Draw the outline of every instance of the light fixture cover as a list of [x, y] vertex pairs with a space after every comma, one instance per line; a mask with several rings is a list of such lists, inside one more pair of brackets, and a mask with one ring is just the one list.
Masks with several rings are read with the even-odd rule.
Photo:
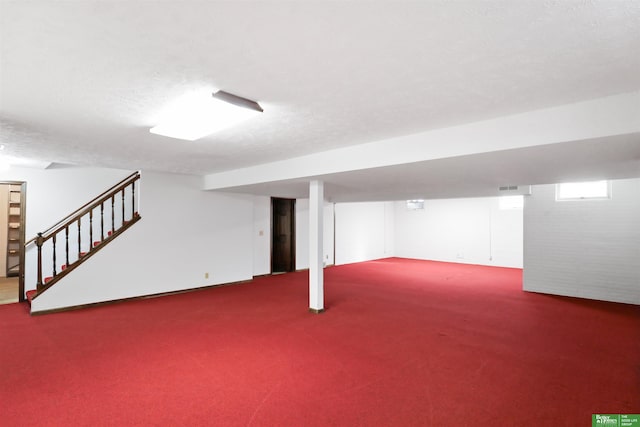
[[191, 92], [178, 99], [166, 112], [158, 125], [150, 129], [151, 133], [162, 135], [174, 138], [192, 141], [239, 123], [257, 115], [264, 110], [256, 102], [221, 91], [212, 94], [208, 92]]

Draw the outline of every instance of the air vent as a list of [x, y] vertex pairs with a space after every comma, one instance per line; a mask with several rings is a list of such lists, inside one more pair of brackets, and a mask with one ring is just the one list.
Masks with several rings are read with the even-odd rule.
[[531, 185], [510, 185], [508, 186], [502, 186], [498, 187], [499, 192], [498, 196], [517, 195], [531, 195]]

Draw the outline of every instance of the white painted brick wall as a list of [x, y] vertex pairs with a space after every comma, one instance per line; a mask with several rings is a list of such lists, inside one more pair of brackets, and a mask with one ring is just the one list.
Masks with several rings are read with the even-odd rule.
[[534, 186], [531, 196], [525, 198], [524, 221], [524, 290], [544, 293], [635, 304], [640, 304], [640, 179], [612, 180], [612, 198], [607, 200], [555, 201], [555, 185]]

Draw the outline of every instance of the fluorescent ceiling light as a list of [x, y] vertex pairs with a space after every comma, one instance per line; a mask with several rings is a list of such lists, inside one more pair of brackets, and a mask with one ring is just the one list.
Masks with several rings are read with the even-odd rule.
[[217, 91], [212, 95], [208, 92], [203, 93], [197, 92], [189, 93], [177, 100], [164, 114], [160, 124], [150, 129], [151, 133], [157, 134], [180, 139], [193, 141], [256, 116], [263, 111], [259, 104], [253, 101], [233, 95], [223, 91]]

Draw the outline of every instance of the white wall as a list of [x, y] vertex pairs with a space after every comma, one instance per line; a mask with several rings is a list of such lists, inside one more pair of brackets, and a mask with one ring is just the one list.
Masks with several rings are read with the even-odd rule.
[[334, 228], [334, 203], [325, 203], [324, 210], [324, 220], [323, 225], [324, 245], [323, 249], [324, 253], [324, 261], [325, 265], [335, 265], [335, 245], [334, 239], [335, 235]]
[[[202, 191], [200, 177], [143, 172], [140, 205], [141, 221], [80, 266], [71, 274], [34, 300], [31, 308], [34, 312], [56, 308], [172, 291], [251, 279], [253, 270], [253, 197]], [[7, 179], [27, 180], [27, 222], [28, 238], [36, 231], [47, 227], [128, 175], [128, 171], [102, 169], [15, 170]], [[27, 289], [35, 287], [33, 281], [26, 284]], [[27, 265], [28, 270], [34, 269], [34, 265]]]
[[394, 244], [393, 239], [394, 215], [393, 202], [367, 202], [365, 203], [340, 203], [335, 205], [336, 251], [336, 265], [352, 263], [394, 256]]
[[608, 200], [555, 201], [555, 185], [534, 186], [525, 206], [524, 219], [524, 289], [529, 291], [635, 304], [640, 304], [640, 179], [612, 181], [612, 197]]
[[252, 199], [254, 204], [253, 211], [253, 275], [256, 276], [270, 274], [271, 270], [270, 258], [271, 250], [271, 198], [264, 196], [256, 196]]
[[466, 199], [425, 200], [424, 210], [407, 210], [405, 201], [395, 202], [395, 252], [398, 257], [432, 260], [439, 261], [487, 265], [521, 268], [523, 253], [523, 210], [499, 210], [499, 198], [470, 198]]
[[[295, 206], [295, 229], [296, 243], [295, 247], [296, 257], [296, 270], [300, 270], [309, 268], [309, 262], [308, 258], [309, 248], [309, 199], [297, 199]], [[326, 254], [327, 247], [322, 248]]]

